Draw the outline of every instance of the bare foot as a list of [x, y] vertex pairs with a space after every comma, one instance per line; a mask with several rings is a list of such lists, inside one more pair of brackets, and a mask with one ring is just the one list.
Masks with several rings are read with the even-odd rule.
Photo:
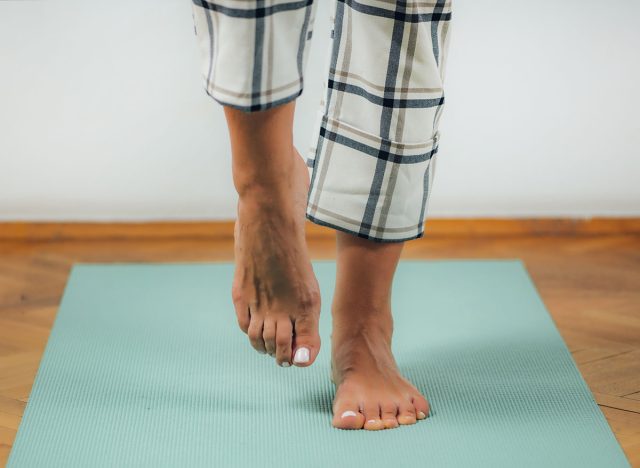
[[428, 402], [413, 385], [400, 374], [391, 351], [391, 341], [393, 322], [390, 307], [386, 306], [376, 310], [368, 309], [357, 310], [352, 307], [348, 309], [334, 303], [333, 309], [334, 325], [332, 336], [332, 379], [337, 386], [337, 390], [333, 405], [333, 424], [336, 428], [377, 430], [396, 427], [400, 425], [413, 424], [418, 420], [426, 418], [429, 412]]
[[256, 190], [246, 192], [240, 199], [238, 205], [238, 216], [235, 227], [235, 268], [232, 295], [240, 328], [248, 335], [252, 346], [258, 351], [275, 357], [277, 364], [286, 367], [292, 364], [303, 367], [313, 363], [321, 346], [318, 331], [318, 322], [320, 310], [320, 294], [307, 251], [304, 228], [305, 222], [305, 210], [309, 179], [308, 169], [295, 149], [291, 171], [271, 186], [256, 185]]

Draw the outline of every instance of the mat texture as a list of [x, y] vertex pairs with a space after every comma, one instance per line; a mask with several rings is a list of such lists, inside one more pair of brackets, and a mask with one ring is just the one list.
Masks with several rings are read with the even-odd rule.
[[625, 467], [629, 465], [584, 382], [520, 260], [477, 261], [455, 260], [400, 263], [394, 286], [395, 335], [393, 348], [402, 371], [431, 400], [432, 416], [416, 425], [376, 432], [336, 430], [330, 424], [334, 388], [329, 379], [330, 304], [334, 285], [335, 263], [314, 262], [324, 300], [321, 324], [323, 347], [316, 363], [308, 369], [276, 367], [272, 358], [254, 352], [236, 322], [229, 294], [233, 269], [232, 264], [87, 264], [74, 266], [9, 461], [9, 467], [386, 467], [392, 466], [469, 467]]

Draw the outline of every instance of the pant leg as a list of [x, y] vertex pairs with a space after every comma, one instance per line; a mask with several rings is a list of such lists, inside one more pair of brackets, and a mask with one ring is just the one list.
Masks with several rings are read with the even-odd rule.
[[308, 199], [307, 218], [316, 223], [376, 241], [397, 242], [424, 236], [424, 216], [433, 181], [439, 136], [438, 125], [444, 102], [443, 80], [448, 47], [452, 0], [332, 0], [332, 49], [328, 57], [328, 75], [324, 96], [316, 121], [316, 133], [307, 163], [311, 172], [311, 185]]
[[308, 44], [311, 39], [315, 8], [314, 0], [193, 0], [193, 16], [196, 36], [202, 59], [202, 73], [206, 92], [219, 103], [249, 112], [264, 110], [293, 100], [303, 92], [303, 74], [308, 56]]

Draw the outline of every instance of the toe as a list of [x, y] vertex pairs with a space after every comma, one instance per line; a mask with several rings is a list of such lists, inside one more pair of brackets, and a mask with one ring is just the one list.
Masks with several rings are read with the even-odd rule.
[[291, 365], [291, 353], [292, 333], [293, 327], [291, 321], [287, 318], [277, 322], [275, 339], [276, 355], [276, 361], [280, 366], [287, 367]]
[[348, 401], [350, 402], [338, 403], [334, 406], [334, 417], [332, 423], [334, 427], [341, 429], [360, 429], [363, 427], [365, 419], [363, 415], [359, 410], [359, 406], [357, 402], [353, 401]]
[[263, 338], [263, 322], [262, 318], [252, 315], [252, 317], [248, 329], [247, 333], [251, 344], [256, 350], [262, 354], [266, 354], [266, 350], [265, 345]]
[[385, 428], [380, 415], [380, 410], [378, 402], [374, 400], [373, 402], [366, 402], [363, 406], [363, 411], [365, 422], [363, 427], [367, 430], [379, 430]]
[[295, 321], [293, 333], [293, 364], [299, 367], [305, 367], [311, 365], [316, 358], [320, 347], [320, 338], [318, 332], [318, 318], [315, 314], [314, 316], [306, 316]]
[[398, 409], [395, 403], [391, 402], [381, 403], [381, 418], [383, 423], [386, 428], [393, 428], [398, 427], [397, 414]]
[[399, 409], [397, 419], [399, 424], [403, 425], [414, 424], [416, 423], [416, 416], [415, 409], [413, 405], [410, 400], [405, 400], [397, 406]]
[[274, 319], [267, 317], [264, 321], [262, 335], [266, 352], [271, 356], [275, 356], [276, 348], [276, 322]]
[[417, 419], [424, 419], [428, 416], [429, 412], [429, 405], [426, 399], [421, 395], [414, 395], [413, 399], [413, 403], [416, 413]]

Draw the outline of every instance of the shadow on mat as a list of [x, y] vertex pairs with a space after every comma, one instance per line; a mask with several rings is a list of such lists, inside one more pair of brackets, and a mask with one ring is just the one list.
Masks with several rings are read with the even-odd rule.
[[335, 390], [328, 386], [324, 386], [321, 388], [316, 388], [311, 391], [307, 391], [304, 395], [294, 401], [292, 405], [295, 408], [303, 412], [310, 412], [324, 414], [332, 417], [332, 402], [335, 395]]

